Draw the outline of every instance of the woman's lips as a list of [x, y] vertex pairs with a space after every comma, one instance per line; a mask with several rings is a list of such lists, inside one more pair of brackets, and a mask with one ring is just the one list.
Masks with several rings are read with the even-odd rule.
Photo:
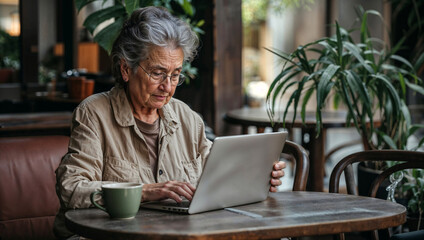
[[165, 100], [166, 98], [166, 96], [156, 95], [153, 96], [159, 100]]

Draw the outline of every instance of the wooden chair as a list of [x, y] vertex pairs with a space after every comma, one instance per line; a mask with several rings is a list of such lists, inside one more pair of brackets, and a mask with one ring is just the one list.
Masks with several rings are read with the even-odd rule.
[[307, 153], [305, 149], [300, 145], [294, 142], [287, 140], [285, 144], [282, 152], [282, 156], [289, 161], [295, 164], [294, 176], [293, 191], [305, 191], [306, 189], [307, 180], [309, 172], [309, 158]]
[[[360, 162], [369, 161], [383, 162], [386, 161], [399, 161], [403, 162], [389, 168], [381, 173], [375, 180], [371, 186], [369, 196], [371, 197], [375, 197], [379, 186], [380, 186], [384, 179], [388, 178], [393, 173], [405, 169], [421, 168], [424, 169], [424, 152], [400, 150], [372, 150], [368, 151], [363, 151], [352, 154], [344, 158], [334, 167], [330, 177], [329, 192], [334, 193], [339, 193], [339, 184], [341, 175], [344, 171], [346, 183], [347, 193], [350, 194], [358, 195], [358, 191], [355, 182], [352, 164]], [[375, 229], [372, 234], [374, 239], [378, 239], [378, 233]], [[344, 234], [340, 234], [339, 238], [344, 240]], [[387, 233], [388, 237], [391, 234]]]

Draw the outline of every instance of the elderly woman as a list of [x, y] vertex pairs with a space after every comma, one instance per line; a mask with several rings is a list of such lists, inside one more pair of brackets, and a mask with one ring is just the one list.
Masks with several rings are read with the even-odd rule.
[[[184, 82], [185, 77], [182, 73], [183, 62], [192, 60], [198, 46], [198, 37], [185, 22], [171, 15], [166, 9], [157, 7], [146, 7], [135, 11], [125, 24], [112, 49], [113, 71], [118, 84], [108, 92], [93, 95], [82, 102], [74, 111], [69, 149], [57, 170], [57, 191], [61, 204], [61, 210], [55, 221], [55, 234], [62, 238], [70, 235], [63, 224], [63, 214], [66, 209], [77, 208], [87, 208], [91, 206], [90, 193], [101, 188], [102, 184], [109, 182], [143, 182], [142, 202], [170, 198], [178, 202], [184, 197], [191, 200], [204, 163], [211, 147], [211, 142], [205, 138], [205, 127], [201, 118], [184, 103], [172, 98], [177, 86]], [[270, 191], [276, 191], [276, 187], [281, 184], [279, 178], [283, 176], [284, 163], [276, 163], [273, 170]]]

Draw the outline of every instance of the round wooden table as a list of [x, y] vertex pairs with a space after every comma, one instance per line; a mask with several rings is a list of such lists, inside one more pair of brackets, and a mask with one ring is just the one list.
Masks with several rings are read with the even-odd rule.
[[98, 209], [83, 209], [71, 210], [65, 213], [66, 225], [70, 230], [81, 236], [96, 239], [272, 239], [286, 237], [313, 236], [380, 229], [398, 226], [404, 223], [406, 219], [406, 208], [399, 204], [380, 199], [342, 194], [315, 192], [280, 192], [270, 194], [266, 201], [236, 207], [232, 207], [241, 213], [225, 210], [220, 210], [191, 215], [149, 210], [141, 208], [135, 218], [128, 220], [122, 220], [110, 219], [106, 213]]

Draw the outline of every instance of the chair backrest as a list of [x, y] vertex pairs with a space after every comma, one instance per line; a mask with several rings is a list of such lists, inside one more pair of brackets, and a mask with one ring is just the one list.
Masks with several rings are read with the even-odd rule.
[[357, 189], [355, 183], [352, 165], [353, 163], [369, 161], [379, 162], [394, 161], [402, 161], [403, 163], [395, 165], [383, 171], [374, 182], [371, 187], [369, 196], [374, 197], [376, 196], [377, 190], [383, 181], [393, 173], [405, 169], [420, 168], [424, 168], [424, 152], [400, 150], [371, 150], [369, 151], [363, 151], [352, 154], [344, 158], [334, 167], [330, 177], [329, 192], [338, 193], [339, 191], [339, 185], [341, 174], [345, 172], [346, 185], [348, 193], [358, 195]]
[[[334, 193], [339, 193], [339, 184], [341, 175], [344, 171], [345, 175], [347, 193], [350, 194], [358, 195], [357, 187], [355, 181], [352, 164], [355, 163], [368, 161], [375, 162], [397, 161], [401, 162], [381, 172], [371, 185], [369, 196], [372, 197], [376, 197], [377, 191], [382, 182], [392, 174], [398, 171], [406, 169], [418, 169], [416, 168], [424, 169], [424, 152], [400, 150], [370, 150], [368, 151], [363, 151], [351, 154], [352, 155], [347, 156], [337, 163], [333, 169], [330, 177], [329, 192]], [[373, 231], [372, 235], [374, 239], [379, 239], [377, 231]], [[385, 233], [386, 237], [390, 235], [387, 230]], [[345, 237], [340, 236], [341, 240]]]
[[289, 161], [295, 162], [295, 170], [293, 187], [292, 191], [305, 191], [309, 172], [309, 158], [307, 153], [305, 149], [300, 145], [294, 142], [287, 140], [285, 144], [282, 152]]
[[52, 229], [54, 220], [60, 205], [55, 189], [56, 180], [55, 171], [59, 164], [63, 156], [67, 151], [69, 141], [69, 137], [65, 136], [32, 136], [30, 137], [16, 137], [0, 138], [0, 239], [55, 239]]

